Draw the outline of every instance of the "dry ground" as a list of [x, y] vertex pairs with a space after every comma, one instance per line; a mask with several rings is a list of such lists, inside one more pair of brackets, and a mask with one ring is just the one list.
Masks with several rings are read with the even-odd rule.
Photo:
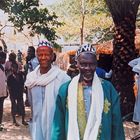
[[[13, 125], [11, 116], [10, 111], [10, 105], [11, 107], [10, 102], [8, 98], [5, 100], [4, 107], [4, 112], [3, 123], [6, 130], [5, 130], [1, 132], [0, 133], [0, 140], [31, 140], [31, 138], [29, 132], [29, 128], [27, 126], [23, 126], [21, 123], [21, 117], [17, 117], [18, 122], [20, 125], [21, 126], [17, 127]], [[140, 132], [138, 132], [138, 125], [133, 124], [135, 123], [129, 122], [125, 122], [124, 124], [125, 130], [126, 140], [132, 140], [130, 139], [138, 133], [139, 133], [140, 133]], [[26, 120], [29, 120], [30, 116], [30, 110], [27, 106], [25, 109], [26, 109]]]
[[[14, 126], [12, 122], [12, 118], [10, 112], [11, 108], [10, 110], [11, 105], [9, 99], [7, 99], [9, 98], [5, 99], [4, 106], [4, 111], [3, 122], [5, 130], [1, 132], [0, 133], [0, 140], [31, 140], [29, 132], [29, 130], [28, 126], [26, 126], [22, 125], [21, 121], [21, 117], [17, 117], [17, 122], [21, 125], [18, 127]], [[29, 108], [25, 108], [26, 110], [26, 120], [28, 120], [30, 115], [30, 110]]]

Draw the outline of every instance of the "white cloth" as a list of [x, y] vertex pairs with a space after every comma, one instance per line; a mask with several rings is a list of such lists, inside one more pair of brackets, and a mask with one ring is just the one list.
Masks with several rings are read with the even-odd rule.
[[140, 58], [135, 58], [137, 59], [132, 60], [127, 64], [132, 67], [132, 71], [139, 73], [140, 73]]
[[[43, 132], [39, 134], [42, 135], [43, 135], [41, 140], [50, 140], [51, 130], [53, 118], [54, 117], [55, 105], [56, 96], [57, 96], [59, 88], [62, 84], [70, 79], [64, 72], [57, 67], [53, 67], [45, 74], [40, 75], [40, 66], [37, 66], [36, 69], [27, 75], [27, 79], [25, 83], [26, 86], [30, 89], [31, 89], [36, 86], [45, 86], [45, 95], [42, 107], [42, 110], [38, 110], [41, 111], [37, 113], [41, 113], [41, 130]], [[35, 133], [34, 136], [32, 134], [32, 139], [35, 140], [37, 140], [36, 135]], [[36, 128], [33, 130], [38, 131], [39, 128]], [[32, 125], [33, 127], [37, 125]], [[42, 93], [37, 93], [40, 94]], [[36, 132], [31, 132], [34, 133]], [[33, 92], [32, 94], [34, 94]], [[35, 108], [37, 108], [36, 106]]]
[[[92, 98], [90, 110], [88, 119], [85, 131], [83, 140], [96, 140], [98, 135], [98, 131], [101, 123], [103, 109], [104, 101], [103, 89], [101, 83], [101, 82], [98, 77], [96, 73], [95, 72], [92, 84]], [[68, 131], [68, 135], [67, 140], [80, 140], [79, 133], [79, 131], [77, 119], [77, 89], [80, 76], [79, 74], [78, 76], [74, 77], [71, 82], [68, 89], [68, 102], [69, 114]]]

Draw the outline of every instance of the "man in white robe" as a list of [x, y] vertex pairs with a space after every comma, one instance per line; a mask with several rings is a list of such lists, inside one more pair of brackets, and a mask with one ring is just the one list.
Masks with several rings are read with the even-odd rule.
[[29, 92], [30, 95], [31, 93], [32, 101], [32, 108], [33, 112], [32, 121], [30, 124], [32, 139], [33, 140], [50, 140], [51, 130], [53, 118], [54, 117], [55, 103], [56, 98], [60, 86], [67, 81], [70, 80], [70, 77], [66, 75], [66, 73], [55, 66], [52, 66], [53, 54], [53, 50], [49, 44], [47, 42], [43, 41], [44, 42], [40, 43], [37, 49], [37, 56], [40, 65], [35, 68], [35, 70], [28, 74], [27, 77], [25, 84], [28, 88]]

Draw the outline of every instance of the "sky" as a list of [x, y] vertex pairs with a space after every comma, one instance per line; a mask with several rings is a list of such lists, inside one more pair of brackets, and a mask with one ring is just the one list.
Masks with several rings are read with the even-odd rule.
[[60, 0], [41, 0], [43, 4], [47, 5], [51, 5], [57, 2], [62, 1]]

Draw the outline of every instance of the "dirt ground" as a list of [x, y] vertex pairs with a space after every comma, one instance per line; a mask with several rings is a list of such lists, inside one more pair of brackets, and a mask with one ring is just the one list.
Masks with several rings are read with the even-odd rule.
[[[29, 130], [28, 126], [26, 126], [22, 125], [21, 121], [21, 117], [17, 117], [16, 120], [17, 118], [17, 122], [21, 125], [18, 127], [14, 126], [12, 122], [11, 112], [10, 114], [11, 107], [10, 109], [11, 105], [9, 99], [7, 99], [9, 98], [5, 99], [4, 104], [4, 112], [3, 121], [4, 127], [5, 129], [1, 132], [0, 133], [0, 140], [31, 140], [30, 133], [29, 135]], [[27, 107], [25, 108], [26, 112], [26, 120], [29, 120], [30, 114], [30, 109]]]
[[[5, 98], [4, 107], [4, 111], [3, 122], [5, 130], [1, 132], [0, 130], [0, 140], [31, 140], [30, 134], [29, 131], [29, 127], [27, 126], [22, 125], [21, 121], [21, 117], [17, 117], [17, 120], [20, 125], [21, 126], [17, 127], [13, 125], [11, 116], [10, 112], [11, 108], [10, 110], [11, 105], [8, 97], [6, 100]], [[136, 135], [136, 134], [140, 133], [138, 130], [138, 125], [133, 124], [135, 123], [129, 122], [125, 122], [124, 125], [125, 130], [126, 140], [132, 140], [130, 139]], [[30, 108], [27, 107], [25, 108], [26, 112], [26, 120], [29, 120], [30, 116]]]

